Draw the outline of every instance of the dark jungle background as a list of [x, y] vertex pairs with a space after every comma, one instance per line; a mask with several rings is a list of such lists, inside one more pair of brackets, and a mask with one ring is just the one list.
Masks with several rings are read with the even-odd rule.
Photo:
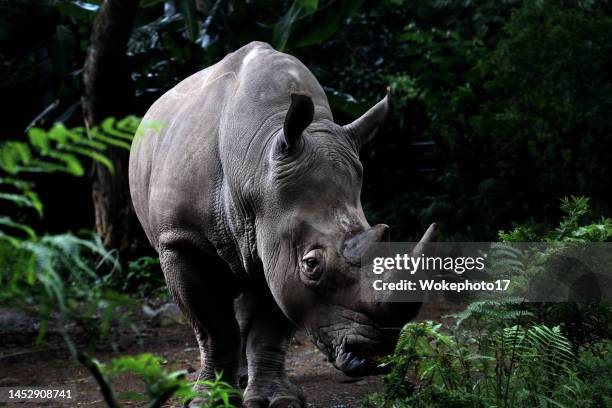
[[[391, 89], [394, 111], [377, 138], [360, 152], [365, 171], [362, 199], [370, 222], [390, 224], [393, 240], [414, 240], [434, 221], [441, 227], [440, 241], [536, 241], [587, 242], [612, 240], [612, 96], [612, 4], [605, 0], [493, 0], [387, 0], [383, 1], [317, 0], [276, 1], [148, 0], [26, 0], [0, 2], [0, 308], [36, 317], [36, 332], [31, 340], [6, 341], [5, 347], [40, 348], [54, 333], [101, 385], [127, 372], [143, 381], [148, 399], [160, 405], [172, 395], [187, 399], [191, 394], [184, 373], [165, 371], [157, 356], [116, 357], [109, 353], [105, 366], [89, 354], [118, 326], [155, 313], [154, 306], [166, 296], [158, 261], [134, 217], [127, 189], [127, 149], [139, 121], [153, 101], [185, 77], [220, 60], [224, 55], [255, 39], [298, 57], [314, 74], [327, 93], [336, 121], [344, 125], [360, 115]], [[578, 305], [471, 304], [452, 324], [418, 323], [408, 327], [391, 363], [395, 367], [378, 394], [363, 396], [359, 403], [370, 406], [536, 406], [611, 406], [612, 363], [610, 359], [611, 308], [606, 304]], [[231, 389], [216, 381], [209, 396], [210, 406], [222, 406]], [[524, 355], [502, 353], [508, 341], [524, 345]], [[494, 338], [463, 344], [478, 329]], [[105, 404], [121, 406], [112, 390], [104, 394]], [[5, 339], [20, 338], [19, 331], [6, 324]], [[541, 384], [541, 376], [553, 376], [554, 383]], [[77, 337], [67, 326], [84, 328]], [[467, 322], [461, 329], [451, 329], [456, 321]], [[136, 297], [147, 302], [142, 312]], [[136, 318], [125, 311], [138, 308]]]

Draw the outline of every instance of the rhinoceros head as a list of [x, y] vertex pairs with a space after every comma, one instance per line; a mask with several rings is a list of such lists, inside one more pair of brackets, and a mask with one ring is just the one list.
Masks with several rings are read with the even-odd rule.
[[389, 94], [352, 124], [340, 126], [327, 119], [313, 120], [314, 108], [311, 97], [301, 94], [293, 94], [291, 104], [286, 116], [283, 129], [274, 137], [269, 154], [267, 178], [265, 184], [263, 214], [258, 227], [258, 249], [264, 265], [267, 282], [276, 301], [286, 316], [299, 327], [305, 329], [315, 344], [337, 368], [349, 375], [366, 375], [377, 371], [372, 358], [390, 351], [397, 337], [398, 328], [413, 317], [421, 305], [367, 301], [361, 296], [360, 259], [362, 252], [373, 243], [389, 239], [388, 227], [382, 224], [370, 226], [365, 217], [360, 200], [363, 168], [359, 158], [359, 149], [372, 138], [386, 117], [389, 109]]

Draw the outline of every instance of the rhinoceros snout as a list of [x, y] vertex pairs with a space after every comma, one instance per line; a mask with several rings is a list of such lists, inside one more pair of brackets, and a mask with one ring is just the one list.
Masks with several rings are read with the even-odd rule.
[[[379, 358], [391, 352], [394, 347], [387, 347], [390, 343], [380, 343], [374, 349], [369, 345], [362, 346], [357, 344], [355, 345], [349, 345], [341, 349], [337, 354], [333, 363], [334, 367], [341, 371], [348, 376], [353, 377], [357, 377], [381, 374], [388, 372], [386, 368], [380, 365]], [[398, 340], [396, 335], [395, 340]]]

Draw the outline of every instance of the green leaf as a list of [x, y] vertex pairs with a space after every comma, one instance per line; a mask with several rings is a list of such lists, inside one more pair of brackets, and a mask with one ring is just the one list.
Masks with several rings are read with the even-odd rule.
[[92, 138], [105, 144], [123, 148], [129, 151], [130, 143], [110, 137], [101, 132], [97, 128], [93, 128], [89, 131]]
[[293, 29], [296, 22], [316, 12], [318, 8], [318, 1], [308, 0], [296, 0], [285, 14], [279, 20], [273, 27], [272, 38], [272, 43], [274, 47], [280, 51], [286, 50], [289, 38], [292, 34]]
[[200, 28], [197, 13], [195, 2], [194, 0], [176, 0], [175, 2], [177, 9], [183, 16], [185, 20], [185, 25], [188, 39], [193, 42], [197, 39], [199, 32]]
[[37, 128], [30, 128], [27, 132], [30, 143], [39, 150], [42, 154], [46, 154], [49, 150], [49, 146], [47, 133], [43, 129]]
[[306, 13], [312, 13], [317, 10], [318, 6], [318, 0], [296, 0], [295, 2], [302, 8], [303, 8]]
[[139, 6], [142, 8], [145, 8], [152, 7], [160, 3], [165, 3], [165, 0], [140, 0]]
[[342, 26], [348, 20], [358, 11], [364, 2], [363, 0], [336, 0], [323, 7], [313, 12], [312, 18], [296, 23], [291, 35], [291, 45], [296, 48], [319, 44], [333, 36]]
[[352, 95], [335, 90], [331, 88], [325, 88], [326, 93], [330, 106], [335, 109], [346, 113], [356, 118], [360, 116], [368, 110], [372, 105], [368, 102], [361, 102], [356, 100]]
[[[107, 157], [102, 154], [95, 151], [84, 148], [73, 146], [66, 146], [65, 150], [84, 156], [89, 157], [105, 166], [110, 172], [114, 172], [114, 168], [113, 164]], [[72, 165], [77, 164], [80, 168], [80, 176], [83, 172], [82, 167], [76, 156], [71, 155], [67, 154], [63, 154], [62, 157], [67, 159], [68, 158], [75, 159], [69, 163]], [[70, 168], [73, 169], [73, 167]]]
[[[84, 173], [84, 169], [79, 159], [75, 155], [58, 151], [53, 151], [49, 153], [49, 156], [61, 161], [66, 165], [55, 168], [48, 167], [50, 171], [56, 171], [60, 170], [76, 176], [82, 176]], [[44, 163], [43, 161], [39, 163]]]
[[0, 145], [0, 168], [11, 174], [16, 174], [20, 168], [20, 164], [29, 164], [32, 159], [32, 152], [27, 144], [19, 142], [7, 141]]
[[59, 1], [57, 5], [59, 12], [63, 15], [84, 23], [92, 23], [100, 8], [99, 4], [93, 2], [70, 0], [66, 0], [64, 1]]
[[35, 192], [30, 192], [24, 195], [22, 194], [6, 193], [0, 192], [0, 200], [4, 200], [9, 201], [20, 207], [29, 207], [35, 209], [42, 216], [42, 205]]
[[291, 32], [292, 26], [296, 20], [302, 16], [305, 11], [297, 2], [294, 2], [287, 12], [273, 27], [272, 44], [278, 51], [284, 51]]
[[25, 233], [29, 239], [34, 240], [38, 237], [35, 232], [32, 228], [27, 225], [13, 221], [10, 217], [4, 216], [0, 216], [0, 225], [8, 227], [21, 231]]

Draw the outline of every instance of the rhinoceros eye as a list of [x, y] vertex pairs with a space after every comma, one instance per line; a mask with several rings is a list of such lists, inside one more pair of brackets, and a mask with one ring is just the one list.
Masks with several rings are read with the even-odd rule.
[[319, 264], [319, 261], [315, 258], [308, 258], [304, 260], [304, 262], [307, 268], [312, 269], [316, 268]]
[[313, 280], [317, 279], [321, 274], [322, 270], [321, 265], [323, 253], [318, 249], [308, 252], [302, 259], [302, 269], [304, 273], [308, 279]]

